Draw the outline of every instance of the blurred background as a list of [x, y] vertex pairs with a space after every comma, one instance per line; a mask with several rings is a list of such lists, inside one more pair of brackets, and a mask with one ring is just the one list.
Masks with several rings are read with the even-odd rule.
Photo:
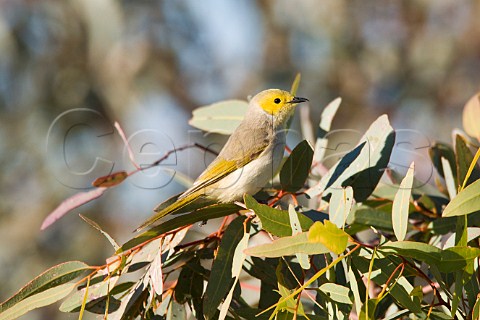
[[[159, 158], [168, 150], [197, 141], [219, 150], [224, 137], [205, 135], [188, 125], [192, 110], [199, 106], [230, 98], [244, 99], [264, 89], [276, 87], [288, 90], [297, 72], [301, 72], [302, 80], [298, 95], [310, 98], [310, 116], [315, 126], [325, 105], [339, 95], [343, 101], [333, 125], [334, 129], [348, 128], [363, 131], [381, 114], [387, 113], [395, 129], [408, 129], [403, 142], [424, 147], [436, 140], [451, 143], [451, 130], [460, 127], [463, 104], [480, 88], [480, 3], [476, 1], [368, 1], [364, 0], [240, 1], [143, 1], [87, 0], [53, 1], [3, 0], [0, 4], [0, 299], [4, 300], [35, 276], [52, 265], [69, 260], [81, 260], [93, 265], [102, 263], [114, 252], [106, 240], [77, 216], [81, 213], [96, 221], [120, 243], [129, 239], [134, 228], [147, 217], [158, 202], [183, 189], [188, 177], [195, 178], [212, 157], [196, 149], [176, 154], [158, 168], [141, 174], [111, 190], [94, 202], [75, 210], [45, 231], [40, 231], [41, 222], [62, 200], [78, 192], [87, 190], [92, 180], [113, 170], [132, 169], [122, 141], [112, 125], [117, 120], [129, 138], [139, 163], [146, 164]], [[55, 308], [45, 308], [27, 315], [25, 319], [73, 319], [78, 315], [58, 314]], [[179, 172], [172, 181], [172, 169]]]

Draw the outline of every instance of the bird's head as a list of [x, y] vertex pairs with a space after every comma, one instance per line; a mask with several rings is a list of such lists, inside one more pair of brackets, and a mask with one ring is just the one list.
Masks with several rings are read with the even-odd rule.
[[256, 105], [266, 113], [271, 116], [275, 119], [275, 123], [279, 124], [283, 122], [288, 119], [294, 109], [295, 105], [299, 103], [309, 101], [305, 98], [296, 97], [289, 93], [289, 92], [278, 89], [268, 89], [270, 90], [265, 90], [259, 93], [253, 97], [250, 103]]

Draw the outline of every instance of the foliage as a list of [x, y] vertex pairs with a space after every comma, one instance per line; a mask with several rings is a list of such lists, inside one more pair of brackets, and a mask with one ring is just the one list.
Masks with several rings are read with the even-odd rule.
[[[79, 312], [81, 318], [85, 311], [104, 315], [110, 319], [186, 319], [188, 315], [201, 319], [346, 319], [355, 315], [360, 319], [397, 319], [409, 316], [421, 319], [475, 319], [480, 312], [479, 257], [480, 183], [477, 164], [480, 152], [477, 142], [479, 123], [470, 121], [465, 129], [472, 137], [456, 132], [453, 147], [446, 144], [434, 144], [430, 151], [432, 164], [438, 171], [436, 185], [420, 186], [413, 174], [420, 166], [412, 164], [404, 177], [388, 167], [396, 133], [385, 115], [379, 117], [355, 146], [324, 174], [320, 175], [329, 128], [341, 100], [335, 100], [325, 111], [315, 146], [306, 141], [300, 142], [288, 156], [267, 198], [264, 192], [256, 197], [245, 195], [243, 204], [201, 204], [134, 237], [121, 246], [93, 220], [83, 218], [110, 241], [115, 252], [103, 266], [91, 266], [75, 260], [55, 266], [38, 276], [0, 306], [0, 320], [13, 319], [33, 309], [53, 303], [68, 296], [59, 308], [63, 312]], [[95, 180], [93, 191], [79, 194], [59, 205], [46, 220], [42, 228], [47, 227], [73, 208], [95, 199], [143, 168], [138, 167], [134, 172], [119, 172]], [[185, 237], [194, 223], [223, 217], [223, 221], [216, 231], [206, 237], [186, 242]], [[209, 111], [218, 114], [217, 104], [196, 113], [202, 118], [190, 121], [216, 133], [230, 127], [219, 118], [209, 124], [206, 120]], [[255, 302], [247, 302], [247, 289], [251, 287], [251, 279], [255, 279]], [[470, 101], [464, 119], [471, 119], [478, 110]], [[168, 154], [151, 165], [157, 165], [167, 158]], [[116, 125], [121, 137], [125, 137], [120, 127]], [[298, 86], [298, 77], [291, 91]], [[230, 102], [222, 102], [222, 109]], [[234, 117], [243, 114], [237, 110]]]

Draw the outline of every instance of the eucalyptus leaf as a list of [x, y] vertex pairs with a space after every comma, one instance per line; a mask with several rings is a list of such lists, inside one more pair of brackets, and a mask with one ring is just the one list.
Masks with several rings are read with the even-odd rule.
[[248, 102], [241, 100], [226, 100], [209, 105], [200, 107], [193, 111], [193, 117], [190, 119], [189, 124], [204, 131], [228, 135], [233, 133], [243, 119], [248, 107]]
[[398, 191], [394, 198], [392, 210], [392, 224], [395, 235], [399, 241], [403, 241], [405, 237], [407, 231], [410, 201], [413, 184], [414, 168], [414, 163], [413, 161], [409, 168], [405, 177], [401, 183]]
[[83, 274], [88, 270], [92, 268], [80, 261], [70, 261], [52, 267], [41, 274], [27, 284], [10, 298], [0, 305], [0, 314], [17, 304], [21, 301], [29, 297], [40, 293], [47, 290], [64, 284], [74, 279]]
[[469, 185], [459, 193], [457, 195], [446, 207], [442, 214], [443, 217], [448, 217], [471, 214], [475, 212], [480, 211], [480, 180], [478, 180], [473, 183]]
[[389, 161], [395, 140], [395, 133], [388, 120], [388, 116], [384, 115], [376, 120], [370, 127], [361, 139], [358, 145], [331, 168], [325, 176], [323, 176], [319, 183], [305, 192], [311, 197], [321, 194], [324, 196], [330, 195], [331, 189], [350, 186], [354, 189], [355, 201], [361, 202], [367, 199], [373, 191], [378, 183]]
[[206, 319], [213, 319], [218, 307], [229, 291], [229, 290], [232, 285], [232, 271], [233, 261], [235, 254], [235, 250], [245, 234], [244, 230], [245, 216], [240, 216], [231, 222], [227, 228], [222, 238], [218, 251], [218, 253], [213, 263], [211, 273], [204, 296], [203, 305], [204, 314]]
[[294, 255], [297, 253], [302, 253], [311, 255], [316, 254], [321, 254], [329, 252], [329, 249], [324, 245], [322, 243], [309, 241], [308, 237], [308, 233], [304, 232], [295, 236], [284, 237], [277, 239], [270, 243], [262, 244], [246, 249], [245, 253], [252, 256], [261, 257], [277, 257]]
[[226, 216], [236, 212], [242, 208], [234, 204], [218, 204], [216, 205], [212, 205], [172, 219], [164, 222], [158, 226], [152, 228], [131, 239], [124, 244], [122, 246], [117, 252], [118, 253], [125, 251], [133, 247], [167, 232], [171, 231], [178, 228], [198, 222]]
[[77, 285], [74, 283], [64, 283], [57, 286], [49, 288], [45, 290], [29, 296], [15, 304], [14, 303], [11, 307], [0, 312], [0, 320], [7, 320], [16, 319], [22, 315], [32, 310], [45, 306], [52, 304], [68, 295], [75, 287]]
[[303, 187], [309, 174], [313, 156], [313, 148], [307, 140], [302, 140], [293, 150], [282, 167], [280, 174], [280, 182], [283, 190], [289, 192], [295, 192]]
[[[260, 219], [261, 220], [263, 229], [272, 234], [276, 236], [283, 237], [292, 235], [292, 230], [291, 228], [289, 215], [288, 211], [280, 210], [272, 208], [266, 205], [260, 204], [251, 196], [245, 193], [244, 200], [245, 204], [247, 208], [253, 210]], [[298, 217], [301, 227], [304, 231], [308, 230], [313, 223], [309, 218], [300, 213], [297, 213]]]

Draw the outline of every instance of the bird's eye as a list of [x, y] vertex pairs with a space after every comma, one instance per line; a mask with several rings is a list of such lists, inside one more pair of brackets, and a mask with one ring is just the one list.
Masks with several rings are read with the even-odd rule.
[[279, 104], [281, 101], [281, 99], [280, 98], [276, 98], [274, 101], [275, 104]]

